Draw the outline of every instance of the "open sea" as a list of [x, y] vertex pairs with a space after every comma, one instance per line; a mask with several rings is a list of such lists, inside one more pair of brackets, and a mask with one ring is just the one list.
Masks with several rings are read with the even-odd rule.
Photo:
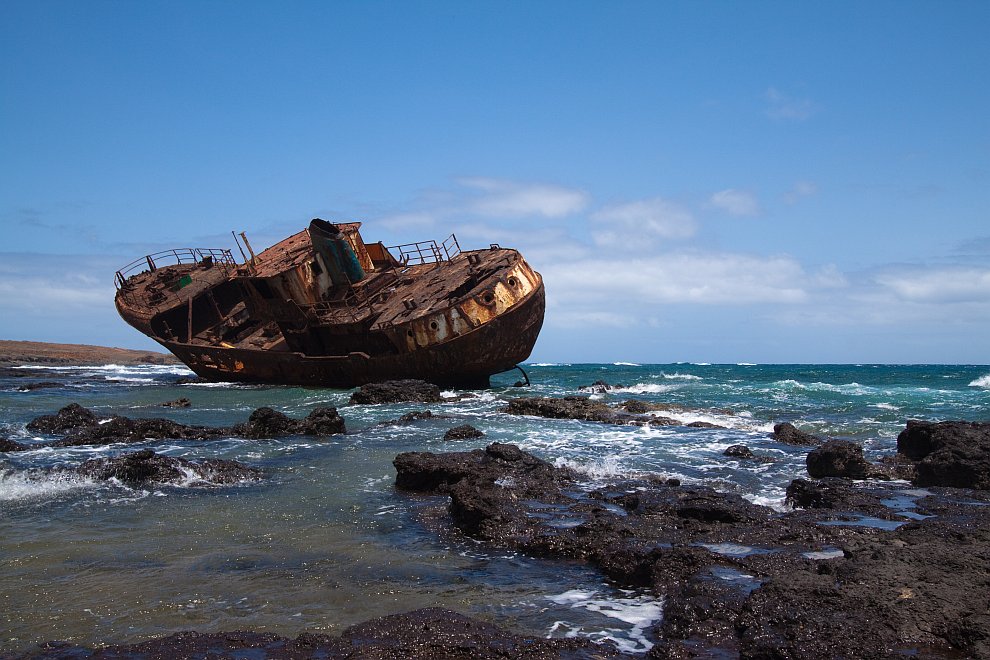
[[[464, 399], [451, 390], [443, 404], [348, 405], [351, 391], [225, 384], [175, 384], [192, 372], [176, 366], [25, 367], [31, 378], [0, 377], [0, 436], [28, 444], [51, 440], [25, 431], [26, 422], [76, 401], [101, 416], [166, 417], [186, 424], [226, 426], [245, 421], [255, 408], [268, 406], [300, 419], [316, 406], [335, 405], [347, 422], [348, 434], [322, 439], [298, 436], [274, 440], [164, 441], [102, 447], [44, 448], [0, 455], [0, 650], [22, 651], [52, 639], [82, 644], [129, 643], [182, 630], [209, 632], [248, 629], [294, 637], [304, 631], [334, 634], [359, 621], [428, 606], [441, 606], [524, 633], [613, 639], [627, 652], [646, 652], [652, 645], [647, 629], [663, 616], [663, 602], [653, 594], [616, 588], [589, 566], [533, 558], [479, 544], [448, 529], [442, 517], [427, 515], [441, 500], [395, 491], [392, 460], [400, 451], [463, 451], [496, 442], [512, 443], [547, 460], [579, 469], [595, 480], [651, 472], [738, 493], [754, 502], [782, 509], [785, 488], [793, 478], [804, 476], [807, 449], [779, 444], [767, 438], [776, 422], [790, 421], [805, 432], [860, 442], [871, 460], [895, 450], [896, 436], [908, 420], [990, 420], [990, 367], [953, 365], [776, 365], [679, 363], [660, 365], [614, 364], [528, 364], [531, 387], [513, 388], [518, 371], [495, 376], [492, 388]], [[77, 466], [87, 459], [146, 448], [187, 459], [226, 458], [263, 469], [263, 480], [230, 486], [183, 485], [133, 489], [118, 483], [100, 483], [52, 469]], [[594, 423], [511, 416], [500, 411], [510, 397], [572, 395], [598, 380], [622, 386], [596, 397], [614, 403], [632, 399], [675, 405], [664, 416], [716, 424], [723, 428], [608, 426]], [[460, 424], [475, 425], [486, 437], [468, 441], [443, 441], [444, 431]], [[772, 463], [731, 459], [721, 453], [733, 444], [744, 444]], [[444, 416], [403, 425], [388, 423], [406, 412], [428, 409]], [[56, 381], [60, 386], [24, 392], [18, 389], [30, 381]], [[192, 401], [190, 408], [164, 408], [159, 404], [184, 397]]]

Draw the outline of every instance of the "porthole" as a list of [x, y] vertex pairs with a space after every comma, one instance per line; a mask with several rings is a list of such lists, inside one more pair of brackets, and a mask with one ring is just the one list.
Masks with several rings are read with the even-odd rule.
[[494, 302], [494, 294], [490, 291], [486, 291], [483, 295], [483, 302], [486, 304], [490, 304]]
[[509, 278], [508, 279], [508, 284], [509, 286], [514, 288], [518, 286], [518, 282], [516, 278], [515, 277], [511, 277]]
[[430, 324], [430, 328], [435, 331], [439, 329], [438, 323], [435, 321], [431, 321]]
[[413, 337], [414, 335], [414, 333], [412, 329], [408, 329], [407, 332], [407, 336], [409, 337]]

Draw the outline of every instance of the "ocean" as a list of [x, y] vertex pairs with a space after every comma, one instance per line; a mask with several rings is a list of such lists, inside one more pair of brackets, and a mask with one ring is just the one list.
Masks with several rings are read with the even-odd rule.
[[[299, 419], [317, 406], [337, 406], [349, 433], [322, 439], [298, 436], [273, 440], [161, 441], [102, 447], [40, 448], [0, 456], [0, 650], [23, 651], [51, 639], [81, 644], [128, 643], [183, 630], [210, 632], [247, 629], [294, 637], [304, 631], [334, 634], [367, 618], [438, 605], [527, 634], [611, 639], [627, 652], [646, 652], [652, 645], [648, 629], [663, 616], [663, 600], [650, 592], [616, 588], [594, 569], [581, 564], [538, 559], [483, 545], [452, 530], [441, 514], [443, 500], [395, 491], [392, 458], [404, 451], [461, 451], [502, 441], [587, 474], [592, 485], [618, 476], [653, 473], [740, 494], [753, 502], [784, 510], [784, 489], [792, 479], [804, 476], [807, 449], [779, 444], [768, 437], [775, 423], [787, 421], [812, 434], [857, 441], [871, 461], [896, 449], [896, 436], [908, 420], [990, 420], [990, 367], [957, 365], [553, 364], [524, 364], [532, 386], [517, 389], [518, 371], [495, 376], [491, 390], [470, 393], [446, 391], [443, 404], [348, 405], [350, 391], [290, 387], [176, 383], [193, 373], [176, 366], [24, 367], [25, 377], [0, 377], [0, 436], [29, 445], [51, 439], [26, 431], [26, 423], [75, 401], [101, 416], [166, 417], [185, 424], [228, 426], [245, 421], [254, 409], [266, 405]], [[95, 482], [66, 471], [93, 457], [113, 456], [142, 447], [187, 459], [226, 458], [264, 470], [263, 480], [225, 486], [178, 485], [134, 489], [115, 482]], [[613, 403], [634, 399], [670, 406], [662, 414], [686, 423], [704, 421], [721, 428], [610, 426], [587, 422], [511, 416], [500, 411], [513, 396], [571, 396], [598, 380], [615, 388], [592, 396]], [[475, 440], [444, 441], [445, 430], [469, 423], [486, 434]], [[728, 458], [722, 451], [742, 443], [767, 462]], [[428, 409], [437, 416], [407, 424], [393, 423], [405, 413]], [[30, 381], [54, 381], [60, 386], [20, 391]], [[188, 397], [190, 408], [162, 408], [162, 402]]]

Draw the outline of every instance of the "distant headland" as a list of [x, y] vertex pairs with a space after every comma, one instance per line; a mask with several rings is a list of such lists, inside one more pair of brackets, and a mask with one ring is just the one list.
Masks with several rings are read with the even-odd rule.
[[179, 364], [178, 360], [171, 354], [149, 351], [87, 345], [4, 340], [0, 340], [0, 364], [5, 366], [38, 364], [49, 365], [111, 364]]

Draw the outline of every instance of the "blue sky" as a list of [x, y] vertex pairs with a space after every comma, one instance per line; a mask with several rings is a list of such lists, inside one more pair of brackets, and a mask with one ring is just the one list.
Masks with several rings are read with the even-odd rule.
[[987, 364], [990, 350], [990, 3], [984, 2], [98, 2], [4, 1], [0, 9], [0, 338], [92, 343], [141, 348], [156, 346], [118, 319], [112, 303], [114, 270], [141, 255], [169, 247], [232, 247], [231, 230], [244, 231], [258, 249], [304, 227], [310, 218], [363, 221], [365, 238], [395, 244], [456, 234], [465, 249], [497, 243], [518, 248], [546, 279], [549, 309], [533, 361], [936, 362]]

